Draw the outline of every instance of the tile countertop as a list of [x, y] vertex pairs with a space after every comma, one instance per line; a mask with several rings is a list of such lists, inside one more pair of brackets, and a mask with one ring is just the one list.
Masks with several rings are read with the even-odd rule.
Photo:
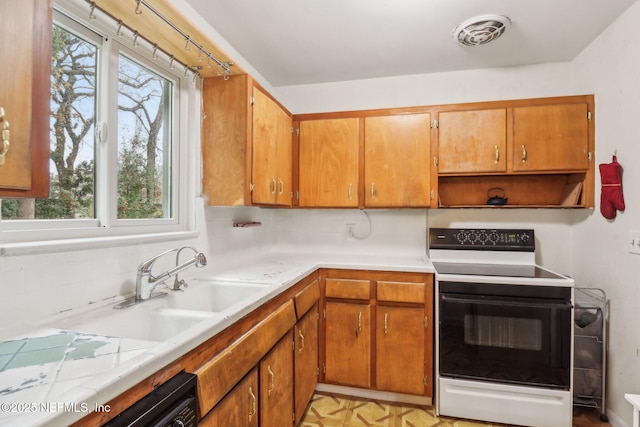
[[[222, 271], [213, 276], [192, 281], [194, 286], [199, 282], [219, 281], [245, 283], [259, 283], [265, 285], [265, 290], [199, 323], [163, 342], [147, 341], [83, 333], [49, 327], [47, 323], [0, 338], [0, 425], [66, 425], [75, 422], [180, 357], [319, 268], [338, 268], [416, 272], [435, 272], [428, 257], [368, 256], [281, 254], [268, 254], [226, 271]], [[85, 311], [70, 316], [91, 315], [91, 311]]]

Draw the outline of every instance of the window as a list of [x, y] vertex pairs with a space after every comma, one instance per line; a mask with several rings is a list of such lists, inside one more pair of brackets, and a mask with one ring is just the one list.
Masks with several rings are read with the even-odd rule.
[[172, 82], [158, 75], [124, 56], [120, 56], [118, 76], [118, 187], [117, 210], [119, 219], [132, 218], [171, 218], [171, 134], [170, 123]]
[[55, 24], [52, 33], [52, 64], [50, 108], [50, 195], [48, 199], [15, 199], [2, 201], [2, 219], [80, 219], [95, 218], [95, 150], [96, 90], [98, 56], [100, 39], [95, 37], [91, 40], [75, 34]]
[[188, 179], [180, 183], [180, 167], [187, 169], [185, 161], [180, 161], [180, 150], [185, 150], [186, 138], [180, 127], [187, 128], [188, 115], [180, 105], [194, 104], [188, 100], [197, 95], [192, 79], [172, 71], [171, 62], [160, 60], [126, 38], [115, 35], [104, 37], [56, 11], [54, 18], [52, 53], [50, 138], [50, 193], [48, 199], [0, 199], [0, 240], [12, 242], [57, 239], [71, 237], [87, 237], [185, 230]]

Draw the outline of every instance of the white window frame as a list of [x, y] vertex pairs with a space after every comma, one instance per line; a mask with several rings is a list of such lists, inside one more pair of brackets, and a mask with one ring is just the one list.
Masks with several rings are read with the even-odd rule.
[[[198, 237], [195, 227], [195, 202], [200, 160], [200, 109], [201, 95], [199, 79], [177, 67], [167, 58], [154, 54], [153, 46], [140, 40], [134, 48], [132, 34], [116, 35], [117, 29], [114, 21], [104, 16], [97, 15], [97, 19], [89, 21], [85, 1], [56, 0], [54, 22], [62, 27], [78, 34], [99, 46], [98, 66], [100, 75], [98, 92], [110, 96], [98, 98], [96, 107], [95, 194], [96, 219], [68, 220], [0, 220], [0, 256], [57, 251], [63, 246], [71, 249], [112, 244], [116, 245], [123, 241], [146, 242]], [[119, 54], [171, 81], [173, 85], [171, 128], [172, 134], [170, 216], [166, 218], [148, 219], [117, 219], [117, 130], [115, 126], [110, 129], [107, 123], [116, 123], [117, 107], [117, 78]]]

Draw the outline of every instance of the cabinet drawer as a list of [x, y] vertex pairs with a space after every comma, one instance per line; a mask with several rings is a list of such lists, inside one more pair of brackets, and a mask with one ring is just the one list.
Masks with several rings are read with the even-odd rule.
[[318, 281], [314, 279], [314, 281], [297, 294], [296, 294], [294, 298], [296, 314], [298, 319], [301, 319], [308, 310], [319, 300], [320, 296]]
[[371, 285], [369, 280], [339, 279], [333, 279], [327, 278], [326, 280], [325, 297], [330, 298], [357, 299], [370, 299], [370, 289]]
[[384, 281], [378, 281], [377, 286], [377, 300], [382, 301], [416, 303], [424, 304], [425, 299], [425, 283], [417, 282]]
[[221, 353], [216, 356], [196, 372], [198, 379], [198, 397], [200, 417], [204, 416], [217, 403], [252, 369], [256, 366], [259, 362], [281, 338], [287, 332], [295, 325], [296, 321], [294, 303], [290, 300], [248, 332]]

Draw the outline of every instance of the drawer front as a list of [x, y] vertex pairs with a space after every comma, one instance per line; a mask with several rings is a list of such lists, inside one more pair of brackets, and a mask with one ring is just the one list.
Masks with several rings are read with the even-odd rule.
[[355, 299], [361, 299], [363, 300], [370, 299], [370, 293], [371, 285], [369, 280], [339, 279], [335, 279], [327, 278], [325, 284], [325, 296], [328, 298]]
[[320, 297], [320, 293], [319, 289], [318, 280], [314, 280], [311, 284], [294, 296], [294, 300], [296, 313], [298, 320], [302, 318], [307, 311], [318, 301]]
[[216, 356], [196, 372], [198, 379], [198, 396], [200, 417], [204, 416], [216, 404], [261, 360], [280, 339], [283, 335], [293, 327], [296, 322], [294, 303], [290, 300], [236, 341], [224, 351]]
[[425, 301], [425, 283], [413, 282], [387, 281], [377, 281], [377, 301], [384, 301], [395, 302], [416, 303], [423, 304]]

